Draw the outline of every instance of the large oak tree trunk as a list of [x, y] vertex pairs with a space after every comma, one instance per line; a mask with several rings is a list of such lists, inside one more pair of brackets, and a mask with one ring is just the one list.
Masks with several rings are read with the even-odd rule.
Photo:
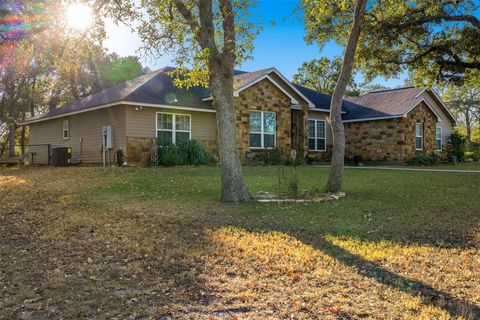
[[342, 70], [333, 93], [331, 103], [331, 121], [333, 136], [333, 144], [331, 170], [327, 183], [327, 190], [331, 192], [337, 192], [341, 190], [344, 165], [345, 149], [345, 132], [341, 114], [342, 110], [342, 103], [348, 83], [351, 77], [356, 49], [364, 21], [365, 9], [367, 0], [357, 0], [354, 12], [354, 18], [350, 34], [345, 53]]
[[238, 147], [236, 139], [236, 127], [235, 110], [233, 102], [233, 68], [224, 68], [227, 70], [222, 70], [220, 66], [216, 65], [218, 69], [211, 73], [210, 86], [212, 90], [213, 105], [217, 113], [217, 122], [221, 168], [221, 200], [224, 202], [230, 202], [237, 203], [250, 201], [251, 197], [243, 180], [242, 166], [239, 157]]

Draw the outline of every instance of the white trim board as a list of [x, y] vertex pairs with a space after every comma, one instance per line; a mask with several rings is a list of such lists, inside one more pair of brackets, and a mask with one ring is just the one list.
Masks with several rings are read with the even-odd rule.
[[240, 92], [258, 83], [263, 80], [267, 79], [291, 99], [292, 104], [297, 105], [299, 104], [297, 100], [281, 86], [271, 77], [267, 74], [263, 76], [251, 82], [250, 82], [239, 88], [234, 91], [234, 96], [238, 97]]
[[[267, 70], [265, 75], [250, 82], [235, 90], [234, 93], [237, 97], [240, 91], [242, 91], [267, 78], [288, 96], [292, 99], [292, 102], [296, 100], [272, 78], [268, 75], [271, 73], [274, 73], [285, 82], [288, 86], [308, 103], [310, 109], [315, 108], [315, 104], [311, 101], [303, 94], [284, 76], [275, 68], [267, 69]], [[212, 100], [212, 96], [202, 99], [202, 101], [208, 101]], [[299, 104], [296, 102], [292, 104]]]
[[309, 106], [309, 108], [314, 108], [315, 106], [315, 104], [311, 101], [304, 95], [293, 85], [292, 85], [290, 81], [274, 67], [273, 66], [272, 70], [278, 76], [286, 83], [287, 83], [292, 90], [293, 90], [306, 101], [308, 102]]
[[405, 115], [396, 115], [392, 116], [377, 117], [358, 119], [348, 120], [344, 120], [341, 122], [346, 123], [363, 122], [367, 121], [384, 120], [389, 119], [393, 119], [405, 117]]
[[409, 108], [403, 115], [404, 117], [411, 111], [416, 107], [423, 102], [425, 103], [430, 110], [434, 113], [438, 120], [438, 122], [442, 122], [442, 120], [443, 120], [435, 109], [430, 105], [426, 99], [422, 98], [421, 100]]
[[440, 103], [440, 104], [446, 112], [456, 124], [456, 119], [442, 100], [435, 90], [426, 88], [423, 89], [423, 90], [418, 93], [415, 97], [416, 98], [423, 94], [423, 93], [428, 92], [428, 93], [433, 94], [434, 98], [436, 98]]

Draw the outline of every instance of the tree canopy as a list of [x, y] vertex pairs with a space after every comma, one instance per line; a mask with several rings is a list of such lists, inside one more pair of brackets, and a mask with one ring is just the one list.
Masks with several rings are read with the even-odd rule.
[[[415, 71], [418, 76], [429, 79], [429, 85], [438, 80], [444, 80], [458, 83], [462, 82], [467, 70], [480, 68], [480, 37], [479, 4], [473, 0], [393, 0], [375, 1], [368, 1], [364, 32], [360, 39], [356, 62], [370, 79], [379, 75], [390, 77], [396, 75], [405, 70]], [[340, 44], [345, 45], [349, 30], [343, 26], [351, 24], [354, 1], [335, 1], [303, 0], [302, 4], [306, 11], [305, 23], [309, 31], [306, 37], [307, 42], [316, 41], [323, 46], [328, 40], [333, 40]], [[316, 11], [309, 8], [319, 7]]]
[[[322, 58], [312, 60], [308, 62], [304, 62], [293, 77], [293, 83], [327, 94], [332, 95], [342, 68], [342, 60], [340, 57], [336, 57], [331, 60], [325, 57], [320, 57]], [[354, 77], [355, 73], [353, 72], [346, 89], [346, 96], [358, 96], [371, 91], [390, 89], [382, 84], [374, 84], [367, 80], [360, 83], [356, 82]]]
[[314, 59], [308, 62], [304, 62], [293, 77], [293, 82], [302, 86], [331, 95], [333, 92], [341, 70], [342, 64], [342, 59], [338, 57], [331, 60], [325, 57]]
[[449, 84], [439, 87], [442, 93], [442, 97], [449, 108], [456, 117], [460, 128], [464, 127], [468, 146], [470, 146], [472, 141], [472, 132], [476, 131], [475, 129], [480, 128], [480, 72], [476, 70], [467, 70], [462, 86]]
[[[108, 54], [102, 45], [105, 36], [102, 21], [98, 19], [92, 27], [80, 32], [69, 28], [64, 18], [67, 4], [42, 1], [5, 1], [0, 8], [0, 78], [0, 141], [4, 146], [6, 141], [15, 137], [15, 127], [21, 121], [40, 112], [63, 105], [102, 89], [107, 88], [135, 77], [145, 71], [137, 57], [119, 57], [115, 54]], [[11, 132], [9, 139], [5, 134], [9, 127]]]

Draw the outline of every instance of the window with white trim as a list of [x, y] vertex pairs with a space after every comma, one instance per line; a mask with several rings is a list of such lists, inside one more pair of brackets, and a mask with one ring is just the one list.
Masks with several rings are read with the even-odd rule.
[[157, 113], [157, 119], [156, 136], [160, 141], [160, 145], [171, 144], [175, 144], [181, 142], [186, 141], [191, 139], [191, 116], [189, 115], [178, 114], [162, 113]]
[[69, 139], [69, 120], [63, 120], [63, 138], [64, 140]]
[[308, 119], [308, 147], [309, 151], [326, 151], [326, 120]]
[[250, 114], [250, 147], [253, 148], [263, 149], [270, 148], [274, 148], [276, 144], [276, 114], [273, 112], [256, 111], [252, 111]]
[[442, 129], [441, 127], [437, 127], [436, 130], [436, 150], [438, 151], [442, 151]]
[[423, 148], [423, 123], [416, 123], [415, 130], [416, 137], [415, 140], [415, 146], [416, 150], [422, 150]]

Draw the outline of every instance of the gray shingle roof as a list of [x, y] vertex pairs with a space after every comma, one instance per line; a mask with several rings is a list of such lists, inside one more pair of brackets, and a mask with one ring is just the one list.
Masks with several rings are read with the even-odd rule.
[[[211, 96], [209, 89], [200, 86], [192, 87], [188, 89], [176, 87], [167, 72], [175, 70], [171, 66], [156, 71], [148, 73], [126, 82], [93, 94], [71, 104], [51, 110], [47, 113], [31, 119], [27, 122], [54, 117], [79, 111], [83, 111], [100, 106], [114, 104], [118, 102], [131, 102], [149, 104], [178, 106], [212, 110], [211, 100], [205, 99]], [[424, 89], [416, 87], [403, 88], [371, 92], [361, 96], [348, 98], [343, 102], [344, 120], [351, 121], [380, 118], [402, 116], [423, 99], [420, 94]], [[315, 108], [325, 110], [330, 110], [331, 96], [294, 84], [293, 86], [311, 102], [313, 103]], [[247, 72], [236, 70], [234, 77], [234, 88], [239, 89], [274, 71], [274, 67], [251, 72]]]
[[256, 71], [250, 72], [246, 72], [238, 74], [237, 73], [234, 77], [234, 89], [238, 89], [268, 74], [274, 70], [273, 68], [267, 68], [269, 69], [264, 69]]
[[425, 89], [417, 87], [405, 87], [407, 88], [389, 89], [390, 90], [373, 91], [358, 97], [350, 97], [345, 100], [356, 105], [345, 108], [348, 113], [344, 116], [344, 120], [357, 120], [374, 118], [387, 117], [402, 116], [423, 99], [419, 94]]
[[126, 82], [98, 92], [62, 107], [53, 109], [44, 114], [38, 116], [31, 119], [27, 122], [39, 119], [44, 119], [74, 112], [88, 110], [88, 109], [123, 101], [126, 102], [135, 102], [149, 104], [157, 104], [188, 107], [193, 107], [203, 109], [211, 109], [211, 103], [201, 100], [210, 95], [210, 91], [206, 88], [200, 86], [192, 87], [187, 90], [173, 86], [172, 78], [166, 73], [175, 69], [168, 66], [156, 71], [145, 74]]

